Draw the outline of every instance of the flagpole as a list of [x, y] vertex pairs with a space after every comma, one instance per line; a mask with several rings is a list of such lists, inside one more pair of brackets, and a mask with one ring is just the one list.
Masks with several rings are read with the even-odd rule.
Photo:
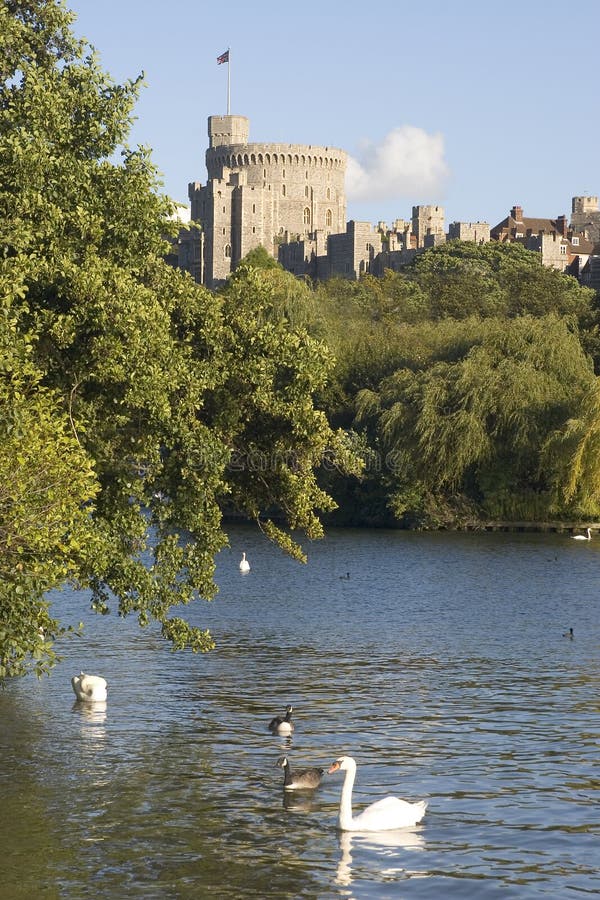
[[230, 116], [230, 61], [231, 55], [230, 48], [228, 48], [227, 53], [228, 56], [227, 61], [228, 70], [227, 85], [227, 115]]

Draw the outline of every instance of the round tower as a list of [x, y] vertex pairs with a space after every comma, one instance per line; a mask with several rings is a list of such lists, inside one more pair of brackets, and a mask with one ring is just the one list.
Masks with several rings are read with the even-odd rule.
[[208, 121], [209, 146], [205, 156], [208, 179], [207, 186], [195, 188], [191, 197], [193, 214], [202, 224], [205, 235], [204, 251], [206, 282], [210, 287], [224, 280], [249, 251], [260, 245], [277, 259], [279, 245], [284, 242], [319, 237], [322, 243], [328, 235], [346, 232], [345, 176], [347, 157], [343, 150], [324, 146], [293, 144], [249, 143], [249, 119], [243, 116], [211, 116]]

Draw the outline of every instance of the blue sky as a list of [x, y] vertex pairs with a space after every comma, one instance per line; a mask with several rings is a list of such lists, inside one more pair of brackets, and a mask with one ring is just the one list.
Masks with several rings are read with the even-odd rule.
[[78, 17], [73, 30], [96, 46], [103, 66], [117, 82], [145, 71], [146, 84], [138, 104], [131, 142], [149, 145], [169, 196], [186, 203], [188, 181], [206, 182], [207, 118], [227, 111], [227, 65], [217, 65], [217, 55], [231, 48], [231, 112], [250, 118], [250, 141], [316, 144], [343, 148], [352, 158], [347, 181], [347, 218], [376, 222], [410, 217], [413, 204], [439, 204], [445, 208], [446, 221], [500, 221], [516, 203], [528, 216], [551, 217], [571, 211], [571, 196], [600, 193], [600, 128], [596, 84], [600, 6], [599, 0], [581, 0], [572, 6], [558, 1], [427, 0], [422, 4], [396, 3], [370, 5], [352, 0], [306, 0], [302, 4], [233, 0], [223, 3], [181, 0], [171, 5], [155, 0], [66, 0]]

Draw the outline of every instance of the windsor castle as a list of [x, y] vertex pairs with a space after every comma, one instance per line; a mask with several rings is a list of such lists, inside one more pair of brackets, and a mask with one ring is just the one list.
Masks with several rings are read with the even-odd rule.
[[398, 219], [391, 224], [346, 221], [345, 177], [347, 156], [342, 149], [323, 146], [288, 144], [249, 143], [249, 120], [243, 116], [209, 116], [208, 125], [209, 146], [206, 152], [207, 183], [192, 182], [188, 188], [190, 207], [187, 215], [200, 227], [180, 232], [174, 261], [201, 283], [213, 289], [223, 283], [249, 251], [261, 245], [289, 271], [298, 276], [320, 280], [335, 277], [358, 279], [364, 274], [382, 275], [386, 269], [399, 270], [419, 252], [451, 239], [481, 242], [492, 240], [519, 241], [540, 255], [542, 263], [573, 274], [582, 282], [600, 290], [600, 213], [597, 197], [573, 197], [571, 222], [563, 215], [550, 219], [525, 217], [520, 206], [513, 206], [507, 218], [492, 228], [487, 222], [466, 223], [452, 222], [446, 231], [442, 206], [415, 206], [409, 220]]

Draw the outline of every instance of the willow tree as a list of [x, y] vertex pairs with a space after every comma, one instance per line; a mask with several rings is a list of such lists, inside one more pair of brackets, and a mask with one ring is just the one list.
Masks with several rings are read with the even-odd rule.
[[357, 398], [358, 422], [369, 426], [388, 464], [391, 503], [398, 515], [443, 507], [452, 499], [459, 505], [467, 500], [485, 517], [533, 520], [556, 511], [556, 492], [553, 473], [548, 467], [546, 445], [553, 432], [564, 427], [596, 383], [590, 359], [583, 352], [576, 333], [564, 321], [552, 316], [539, 319], [524, 317], [513, 320], [483, 320], [463, 325], [469, 344], [458, 357], [450, 347], [446, 349], [447, 359], [438, 360], [420, 371], [400, 370], [382, 382], [378, 391], [363, 391]]
[[566, 508], [573, 511], [573, 515], [588, 518], [600, 516], [600, 382], [597, 378], [591, 389], [582, 397], [572, 416], [562, 426], [549, 436], [544, 448], [544, 463], [555, 492], [556, 509]]
[[[175, 608], [198, 597], [213, 597], [214, 556], [227, 542], [221, 514], [227, 502], [255, 518], [274, 540], [299, 557], [303, 556], [287, 529], [302, 529], [312, 537], [320, 535], [319, 510], [332, 504], [316, 487], [312, 473], [325, 453], [344, 449], [313, 404], [313, 393], [323, 385], [330, 364], [327, 352], [300, 327], [268, 321], [259, 312], [272, 291], [250, 266], [228, 294], [213, 295], [164, 262], [172, 203], [160, 191], [160, 181], [147, 150], [127, 146], [132, 113], [141, 84], [140, 78], [118, 85], [102, 70], [96, 52], [72, 33], [73, 17], [58, 0], [0, 0], [0, 284], [2, 288], [0, 347], [12, 348], [0, 365], [0, 432], [5, 443], [0, 458], [0, 543], [0, 567], [0, 674], [25, 672], [32, 657], [40, 671], [53, 662], [52, 644], [60, 629], [44, 599], [49, 589], [72, 582], [89, 588], [94, 608], [105, 612], [113, 601], [121, 614], [135, 614], [143, 625], [155, 619], [174, 647], [212, 648], [211, 634], [188, 624]], [[238, 460], [252, 458], [258, 441], [268, 465], [239, 467]]]

